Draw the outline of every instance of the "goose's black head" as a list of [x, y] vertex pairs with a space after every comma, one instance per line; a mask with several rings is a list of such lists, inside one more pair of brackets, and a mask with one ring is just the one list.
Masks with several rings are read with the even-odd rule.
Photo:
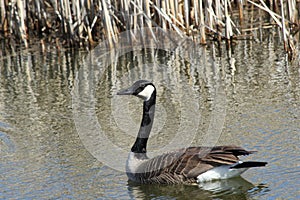
[[144, 99], [142, 100], [147, 101], [151, 99], [152, 98], [150, 97], [155, 98], [156, 93], [156, 89], [154, 85], [154, 84], [149, 81], [145, 80], [138, 80], [130, 87], [126, 89], [122, 90], [117, 93], [117, 95], [134, 95], [138, 97]]

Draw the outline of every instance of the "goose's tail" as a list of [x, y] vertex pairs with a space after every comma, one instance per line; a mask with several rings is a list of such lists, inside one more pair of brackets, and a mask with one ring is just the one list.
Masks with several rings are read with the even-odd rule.
[[230, 167], [232, 169], [246, 168], [257, 167], [262, 167], [266, 165], [267, 163], [267, 162], [251, 161], [243, 161], [245, 162], [240, 162]]

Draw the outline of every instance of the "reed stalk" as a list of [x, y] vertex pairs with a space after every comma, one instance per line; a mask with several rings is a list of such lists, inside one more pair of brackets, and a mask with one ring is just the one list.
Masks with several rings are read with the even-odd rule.
[[283, 36], [284, 46], [285, 50], [289, 49], [287, 47], [287, 41], [288, 43], [287, 38], [288, 33], [285, 26], [285, 18], [284, 13], [283, 0], [280, 0], [281, 8], [281, 24]]
[[19, 26], [18, 25], [19, 29], [20, 38], [23, 40], [25, 47], [28, 47], [26, 32], [25, 22], [26, 16], [25, 8], [25, 4], [24, 0], [17, 0], [17, 11], [18, 15], [17, 16], [16, 15], [17, 19]]
[[199, 19], [200, 23], [200, 42], [201, 44], [205, 44], [206, 42], [205, 26], [204, 17], [203, 8], [202, 6], [203, 4], [202, 0], [199, 0], [199, 14], [200, 12], [199, 16], [200, 20]]

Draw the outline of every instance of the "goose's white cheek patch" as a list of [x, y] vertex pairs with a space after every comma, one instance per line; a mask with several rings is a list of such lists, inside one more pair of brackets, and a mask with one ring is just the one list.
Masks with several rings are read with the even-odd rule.
[[142, 98], [146, 101], [148, 101], [150, 98], [154, 90], [154, 87], [151, 85], [149, 85], [145, 87], [144, 90], [143, 89], [140, 93], [139, 92], [137, 96], [141, 97]]

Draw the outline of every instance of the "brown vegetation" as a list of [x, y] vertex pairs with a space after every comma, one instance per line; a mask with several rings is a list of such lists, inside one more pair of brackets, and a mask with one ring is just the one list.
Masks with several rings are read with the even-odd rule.
[[99, 42], [107, 40], [109, 45], [113, 45], [117, 40], [118, 33], [127, 30], [137, 29], [143, 27], [160, 27], [164, 30], [170, 29], [175, 31], [180, 35], [188, 35], [193, 37], [195, 41], [204, 44], [212, 40], [220, 41], [225, 40], [229, 46], [236, 39], [252, 39], [256, 35], [252, 33], [259, 29], [273, 29], [279, 27], [281, 31], [276, 32], [282, 39], [285, 50], [292, 54], [296, 51], [296, 34], [299, 30], [300, 0], [270, 0], [266, 1], [258, 0], [237, 0], [233, 1], [225, 0], [132, 0], [84, 0], [80, 1], [74, 0], [2, 0], [0, 3], [0, 38], [8, 46], [19, 44], [23, 44], [26, 48], [32, 43], [38, 40], [43, 48], [48, 44], [54, 44], [58, 47], [65, 46], [74, 47], [93, 46]]

